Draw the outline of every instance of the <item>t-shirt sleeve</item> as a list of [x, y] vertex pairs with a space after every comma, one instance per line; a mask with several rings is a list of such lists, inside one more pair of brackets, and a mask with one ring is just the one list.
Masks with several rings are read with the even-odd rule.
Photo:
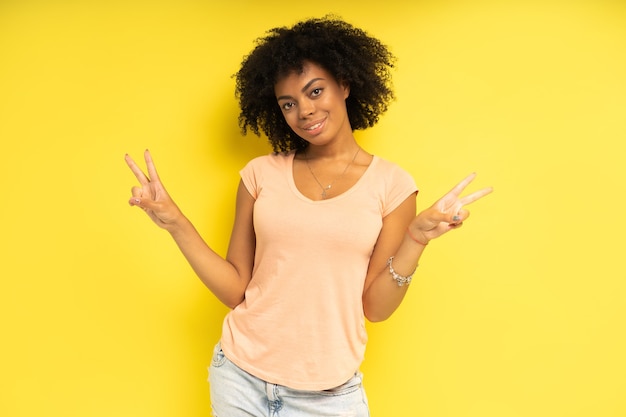
[[385, 201], [382, 214], [384, 218], [393, 211], [412, 194], [418, 192], [418, 189], [412, 176], [402, 168], [394, 164], [389, 163], [387, 170], [387, 183]]
[[262, 177], [260, 167], [263, 157], [257, 157], [246, 164], [240, 171], [241, 180], [249, 193], [256, 200], [260, 192], [262, 183]]

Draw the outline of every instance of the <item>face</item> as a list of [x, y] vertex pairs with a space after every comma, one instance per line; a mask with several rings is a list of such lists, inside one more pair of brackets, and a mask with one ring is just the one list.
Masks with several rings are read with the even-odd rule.
[[278, 103], [287, 123], [296, 134], [311, 144], [322, 145], [345, 135], [352, 135], [352, 131], [347, 114], [345, 101], [349, 94], [349, 87], [341, 84], [327, 71], [315, 63], [305, 62], [302, 73], [293, 72], [278, 81], [275, 86], [275, 92]]

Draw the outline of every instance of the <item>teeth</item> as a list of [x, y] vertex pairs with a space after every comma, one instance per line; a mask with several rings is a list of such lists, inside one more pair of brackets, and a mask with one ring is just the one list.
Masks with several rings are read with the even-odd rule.
[[305, 129], [307, 130], [313, 130], [317, 128], [322, 124], [320, 123], [318, 123], [308, 128]]

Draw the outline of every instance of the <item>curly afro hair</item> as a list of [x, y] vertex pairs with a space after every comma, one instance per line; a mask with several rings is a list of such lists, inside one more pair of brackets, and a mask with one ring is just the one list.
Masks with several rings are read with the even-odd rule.
[[391, 86], [391, 70], [394, 65], [395, 58], [385, 45], [361, 30], [337, 18], [327, 16], [303, 21], [290, 28], [280, 27], [269, 30], [264, 37], [257, 39], [255, 48], [244, 58], [240, 69], [236, 74], [236, 95], [240, 106], [239, 125], [244, 135], [250, 130], [257, 135], [262, 131], [268, 138], [275, 152], [285, 152], [304, 149], [308, 143], [293, 132], [287, 124], [276, 100], [274, 86], [279, 79], [293, 72], [301, 72], [305, 61], [313, 62], [323, 67], [335, 77], [337, 81], [349, 85], [350, 94], [346, 101], [348, 117], [353, 130], [364, 129], [377, 123], [380, 115], [386, 111], [394, 96]]

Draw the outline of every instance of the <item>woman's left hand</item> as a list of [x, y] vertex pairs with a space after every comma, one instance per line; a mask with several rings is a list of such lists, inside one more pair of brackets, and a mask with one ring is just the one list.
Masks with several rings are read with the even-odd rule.
[[484, 188], [463, 197], [459, 196], [465, 189], [475, 178], [477, 174], [473, 173], [464, 179], [430, 207], [419, 213], [414, 219], [409, 226], [412, 235], [419, 238], [421, 242], [427, 243], [429, 241], [442, 235], [450, 230], [460, 227], [469, 215], [469, 211], [463, 207], [485, 196], [493, 191], [492, 187]]

